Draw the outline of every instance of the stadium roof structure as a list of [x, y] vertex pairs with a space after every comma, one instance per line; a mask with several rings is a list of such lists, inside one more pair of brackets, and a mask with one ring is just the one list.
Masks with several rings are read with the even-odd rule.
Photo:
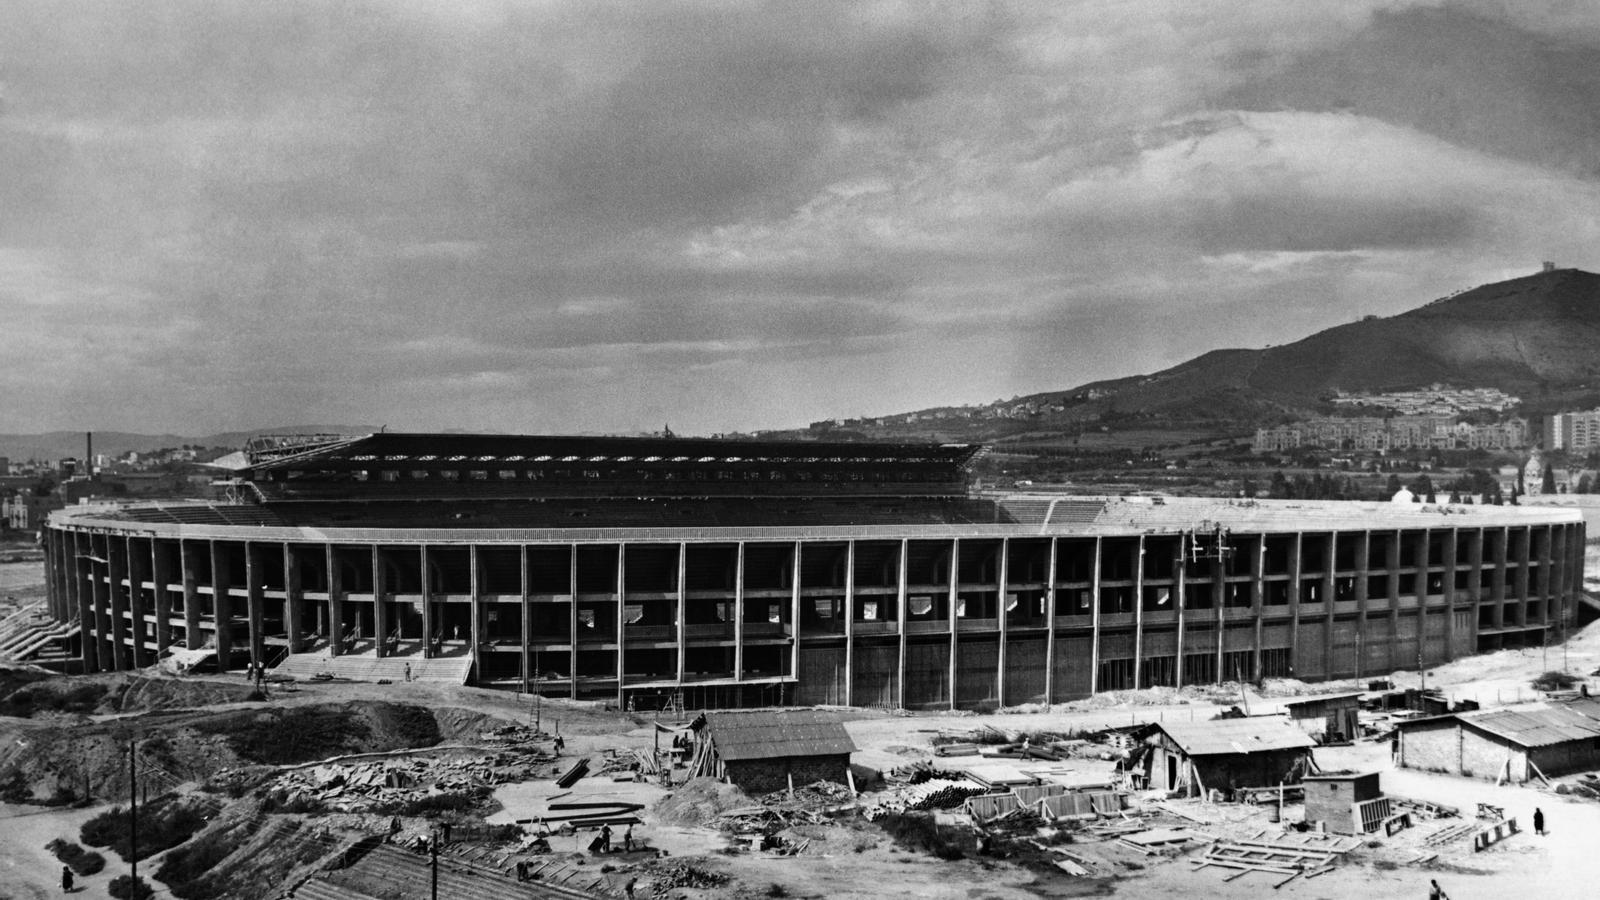
[[983, 448], [977, 444], [956, 444], [730, 440], [707, 438], [394, 433], [384, 432], [351, 438], [318, 442], [300, 452], [282, 453], [280, 448], [253, 458], [243, 473], [298, 469], [363, 469], [392, 465], [407, 466], [449, 464], [548, 463], [594, 464], [706, 463], [894, 465], [917, 464], [969, 466]]

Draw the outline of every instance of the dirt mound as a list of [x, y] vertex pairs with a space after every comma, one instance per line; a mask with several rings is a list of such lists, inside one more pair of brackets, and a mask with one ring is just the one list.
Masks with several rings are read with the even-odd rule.
[[702, 826], [710, 823], [722, 812], [736, 808], [755, 805], [755, 801], [736, 786], [705, 777], [689, 780], [670, 795], [657, 803], [653, 810], [660, 823], [687, 826]]
[[431, 710], [442, 739], [449, 741], [465, 740], [470, 742], [483, 733], [515, 723], [508, 719], [458, 707], [440, 707]]

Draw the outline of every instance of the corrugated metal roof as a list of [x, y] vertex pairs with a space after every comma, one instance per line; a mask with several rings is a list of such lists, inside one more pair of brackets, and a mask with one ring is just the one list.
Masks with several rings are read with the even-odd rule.
[[1226, 754], [1244, 754], [1277, 750], [1311, 748], [1315, 743], [1309, 736], [1282, 717], [1261, 717], [1190, 722], [1159, 723], [1156, 727], [1160, 728], [1186, 753], [1191, 756]]
[[1574, 741], [1590, 740], [1600, 736], [1600, 723], [1572, 709], [1560, 708], [1541, 708], [1522, 710], [1494, 710], [1459, 714], [1457, 718], [1478, 729], [1503, 738], [1523, 747], [1541, 747]]
[[722, 711], [706, 713], [707, 731], [718, 755], [725, 761], [847, 754], [857, 749], [836, 714], [818, 710], [786, 709], [759, 711]]
[[1291, 708], [1326, 703], [1339, 700], [1357, 700], [1362, 696], [1362, 692], [1341, 693], [1310, 696], [1299, 699], [1284, 702], [1284, 707]]

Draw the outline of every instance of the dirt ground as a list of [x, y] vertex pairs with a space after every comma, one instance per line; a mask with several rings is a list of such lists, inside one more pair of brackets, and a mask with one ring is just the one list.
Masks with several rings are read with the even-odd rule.
[[[700, 900], [752, 900], [757, 897], [828, 898], [924, 897], [975, 900], [1103, 895], [1129, 898], [1281, 896], [1309, 900], [1371, 900], [1372, 896], [1423, 897], [1434, 878], [1457, 900], [1527, 896], [1559, 898], [1592, 896], [1600, 875], [1600, 856], [1592, 849], [1600, 828], [1600, 802], [1556, 795], [1543, 787], [1516, 787], [1393, 769], [1385, 742], [1316, 750], [1322, 768], [1381, 770], [1386, 793], [1474, 810], [1479, 801], [1503, 807], [1525, 830], [1483, 852], [1473, 853], [1470, 841], [1451, 843], [1427, 864], [1412, 861], [1433, 851], [1422, 840], [1452, 820], [1429, 822], [1355, 850], [1334, 871], [1311, 880], [1299, 878], [1274, 891], [1272, 877], [1255, 872], [1233, 880], [1217, 869], [1193, 870], [1203, 844], [1180, 855], [1144, 857], [1084, 840], [1081, 853], [1106, 859], [1105, 877], [1082, 878], [973, 855], [951, 862], [897, 846], [879, 827], [850, 816], [793, 826], [790, 836], [810, 841], [797, 856], [729, 851], [730, 837], [710, 827], [662, 823], [655, 811], [669, 790], [656, 784], [590, 776], [563, 793], [548, 776], [498, 787], [487, 822], [497, 823], [537, 817], [558, 794], [563, 801], [642, 803], [637, 837], [670, 855], [654, 862], [585, 860], [612, 867], [613, 886], [631, 871], [640, 874], [641, 896], [651, 896], [651, 874], [678, 860], [731, 879], [724, 887], [674, 889], [669, 895]], [[387, 702], [454, 712], [454, 737], [466, 742], [497, 720], [563, 734], [567, 756], [603, 759], [609, 751], [652, 748], [657, 737], [648, 720], [560, 700], [532, 701], [505, 692], [415, 684], [308, 683], [276, 686], [266, 704], [239, 699], [243, 678], [135, 679], [120, 673], [72, 681], [130, 685], [117, 702], [86, 714], [0, 719], [0, 764], [14, 758], [47, 731], [89, 736], [112, 728], [167, 727], [184, 716], [324, 704]], [[1241, 693], [1239, 686], [1180, 694], [1170, 691], [1123, 692], [1081, 703], [980, 715], [849, 712], [846, 727], [860, 750], [852, 758], [859, 771], [887, 770], [922, 759], [950, 767], [972, 758], [934, 759], [933, 740], [942, 733], [964, 734], [984, 725], [1005, 731], [1073, 733], [1138, 722], [1205, 719], [1232, 705], [1247, 705], [1254, 714], [1275, 708], [1292, 695], [1333, 691], [1353, 685], [1276, 681]], [[1463, 659], [1426, 672], [1428, 686], [1490, 706], [1535, 700], [1529, 683], [1538, 673], [1557, 668], [1586, 676], [1600, 666], [1599, 623], [1574, 634], [1565, 646], [1508, 651]], [[58, 895], [60, 866], [43, 847], [54, 836], [76, 840], [82, 823], [108, 806], [71, 808], [0, 804], [0, 900], [31, 900]], [[1275, 826], [1263, 808], [1197, 804], [1183, 807], [1211, 823], [1194, 827], [1227, 836], [1247, 836]], [[23, 564], [0, 564], [0, 598], [31, 596], [43, 588]], [[105, 885], [128, 866], [106, 850], [107, 870], [79, 880], [83, 897], [106, 897]], [[1110, 775], [1114, 763], [1093, 756], [1049, 764], [1087, 779]], [[552, 836], [554, 856], [582, 859], [591, 834]], [[1547, 815], [1548, 836], [1531, 834], [1531, 814], [1537, 806]], [[1391, 677], [1401, 687], [1417, 685], [1423, 675], [1400, 671]], [[1590, 547], [1588, 571], [1600, 573], [1600, 548]], [[160, 859], [140, 863], [140, 874], [149, 879]], [[1291, 804], [1283, 818], [1292, 823], [1301, 812]], [[269, 884], [257, 896], [276, 897]]]

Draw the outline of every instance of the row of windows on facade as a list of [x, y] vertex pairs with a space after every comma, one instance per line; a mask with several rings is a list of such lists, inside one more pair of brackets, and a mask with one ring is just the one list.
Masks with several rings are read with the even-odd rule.
[[[684, 471], [571, 469], [485, 470], [400, 470], [352, 470], [347, 472], [291, 470], [283, 474], [283, 480], [352, 480], [357, 482], [442, 481], [540, 481], [544, 480], [639, 481], [680, 481], [811, 482], [891, 482], [949, 481], [951, 477], [947, 472], [894, 472], [874, 471], [822, 472], [767, 470], [688, 470]], [[279, 480], [278, 473], [267, 472], [267, 481]]]

